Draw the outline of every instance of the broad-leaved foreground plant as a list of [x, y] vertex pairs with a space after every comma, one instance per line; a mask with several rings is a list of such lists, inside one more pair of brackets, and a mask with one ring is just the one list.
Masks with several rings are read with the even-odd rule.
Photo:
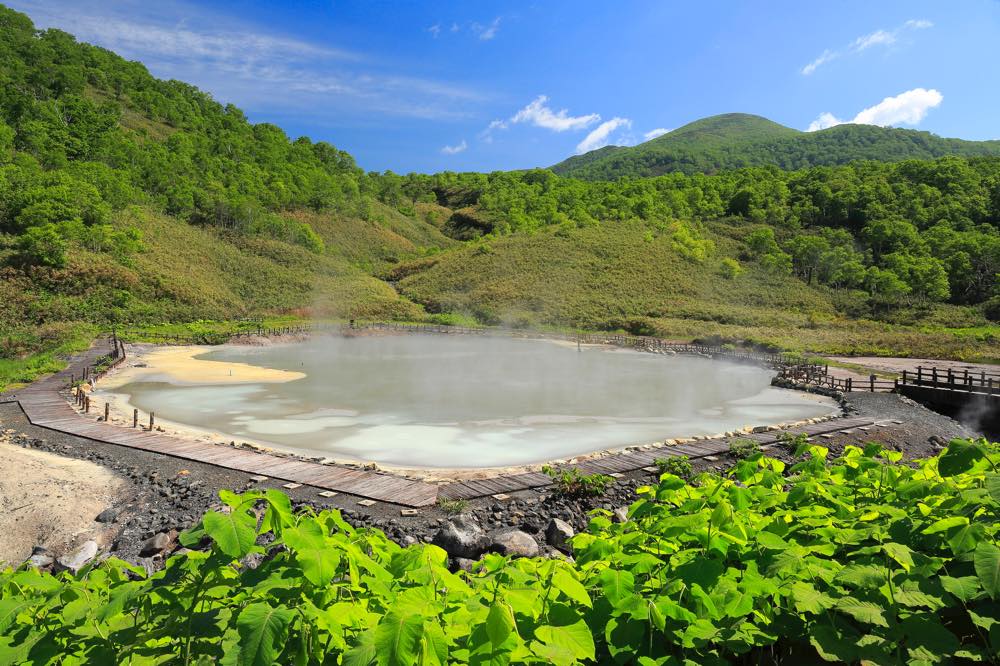
[[876, 445], [849, 448], [834, 461], [822, 447], [805, 444], [798, 451], [801, 461], [791, 467], [757, 453], [738, 463], [726, 476], [700, 475], [691, 484], [665, 473], [657, 486], [642, 488], [626, 523], [613, 523], [605, 512], [596, 511], [588, 531], [573, 538], [575, 562], [485, 556], [473, 573], [450, 573], [445, 552], [430, 544], [401, 548], [376, 530], [352, 528], [336, 511], [294, 513], [287, 497], [275, 491], [220, 495], [228, 510], [208, 513], [181, 541], [193, 550], [170, 557], [164, 570], [150, 576], [126, 562], [110, 559], [77, 573], [54, 576], [25, 568], [0, 573], [0, 663], [265, 664], [613, 663], [674, 664], [862, 662], [871, 664], [997, 662], [1000, 642], [1000, 446], [957, 439], [938, 457], [911, 464]]

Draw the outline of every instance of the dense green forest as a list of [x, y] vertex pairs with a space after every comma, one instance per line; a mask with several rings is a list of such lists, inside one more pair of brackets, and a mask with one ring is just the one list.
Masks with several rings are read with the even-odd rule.
[[[52, 353], [80, 347], [96, 330], [258, 316], [389, 318], [530, 326], [617, 328], [687, 337], [716, 336], [810, 350], [994, 358], [1000, 266], [1000, 159], [966, 156], [982, 146], [878, 128], [842, 128], [808, 135], [839, 161], [872, 154], [856, 150], [869, 130], [906, 144], [930, 146], [919, 157], [958, 153], [929, 160], [871, 161], [786, 171], [773, 166], [591, 182], [555, 175], [552, 171], [418, 174], [366, 173], [344, 152], [327, 143], [288, 138], [276, 125], [249, 123], [242, 112], [183, 82], [157, 80], [142, 66], [56, 30], [37, 31], [25, 15], [0, 7], [0, 301], [0, 383], [29, 379], [53, 364]], [[732, 129], [773, 142], [802, 138], [801, 134], [751, 115], [709, 119], [656, 140], [686, 136], [697, 169], [708, 171], [757, 162], [757, 149], [731, 139]], [[914, 155], [914, 151], [879, 147], [876, 154], [891, 160]], [[722, 152], [745, 161], [709, 164]]]
[[552, 167], [557, 174], [592, 180], [612, 180], [622, 177], [649, 177], [673, 172], [706, 173], [756, 166], [775, 166], [789, 171], [815, 166], [834, 166], [862, 160], [897, 161], [908, 159], [931, 159], [948, 155], [968, 156], [1000, 156], [1000, 141], [976, 142], [944, 138], [922, 131], [848, 124], [813, 132], [802, 132], [754, 115], [733, 113], [715, 116], [695, 121], [661, 136], [633, 147], [609, 146], [570, 158]]

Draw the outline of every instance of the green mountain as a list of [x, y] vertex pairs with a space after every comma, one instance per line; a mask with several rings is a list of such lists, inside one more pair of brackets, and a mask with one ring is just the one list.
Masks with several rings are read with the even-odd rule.
[[[217, 333], [242, 317], [391, 319], [541, 327], [622, 329], [688, 338], [716, 335], [812, 351], [936, 354], [958, 357], [996, 357], [997, 331], [986, 318], [1000, 319], [1000, 159], [945, 157], [933, 161], [873, 162], [799, 170], [751, 169], [608, 182], [563, 178], [547, 170], [500, 173], [366, 174], [344, 150], [305, 138], [291, 140], [276, 125], [249, 123], [242, 112], [185, 83], [155, 79], [144, 67], [54, 29], [37, 31], [28, 17], [0, 6], [0, 374], [0, 389], [57, 366], [56, 355], [85, 344], [97, 331], [115, 327]], [[835, 136], [834, 130], [806, 135], [754, 116], [727, 116], [701, 121], [650, 143], [682, 143], [698, 156], [739, 154], [737, 148]], [[592, 160], [633, 150], [609, 148], [577, 159]], [[926, 135], [873, 128], [834, 128], [921, 137]]]
[[632, 147], [609, 146], [570, 158], [551, 167], [556, 174], [591, 180], [612, 180], [623, 176], [636, 177], [656, 176], [672, 172], [703, 173], [757, 166], [775, 166], [788, 170], [844, 164], [859, 160], [898, 161], [908, 159], [931, 159], [948, 155], [969, 156], [1000, 156], [1000, 141], [979, 142], [942, 138], [927, 132], [913, 130], [846, 124], [814, 132], [801, 132], [756, 115], [734, 113], [714, 116], [693, 122], [654, 139]]

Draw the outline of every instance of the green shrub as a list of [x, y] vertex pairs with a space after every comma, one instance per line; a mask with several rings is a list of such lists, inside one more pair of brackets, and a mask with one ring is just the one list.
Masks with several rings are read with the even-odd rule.
[[26, 568], [0, 572], [0, 663], [216, 663], [377, 664], [510, 663], [812, 664], [824, 661], [879, 664], [995, 662], [1000, 640], [1000, 446], [956, 439], [941, 456], [909, 465], [877, 445], [846, 448], [842, 456], [829, 462], [826, 448], [811, 446], [806, 460], [786, 470], [783, 462], [761, 456], [740, 463], [696, 488], [672, 477], [640, 490], [627, 523], [614, 523], [608, 511], [596, 511], [587, 530], [573, 538], [574, 561], [486, 555], [471, 573], [448, 571], [446, 552], [428, 543], [401, 548], [378, 530], [353, 528], [335, 511], [293, 513], [288, 497], [276, 491], [219, 494], [228, 512], [210, 512], [179, 540], [192, 551], [171, 556], [156, 574], [112, 558], [73, 573], [53, 575]]
[[438, 499], [438, 506], [441, 510], [450, 515], [455, 515], [463, 513], [467, 509], [469, 504], [467, 500], [461, 499]]
[[555, 491], [560, 496], [575, 498], [595, 497], [603, 494], [610, 484], [614, 482], [614, 477], [602, 474], [585, 474], [575, 467], [565, 470], [558, 470], [549, 466], [545, 466], [541, 470], [553, 479]]
[[693, 473], [693, 468], [688, 456], [673, 456], [665, 458], [658, 458], [653, 462], [659, 469], [660, 474], [669, 473], [686, 480], [690, 479]]
[[729, 441], [729, 454], [738, 460], [742, 460], [747, 458], [760, 452], [760, 445], [756, 440], [745, 438], [738, 438]]
[[58, 231], [56, 225], [50, 223], [40, 226], [29, 227], [17, 240], [17, 249], [22, 259], [27, 263], [55, 267], [63, 267], [66, 263], [66, 256], [67, 244]]
[[730, 280], [734, 279], [743, 274], [744, 270], [737, 259], [728, 257], [721, 259], [720, 267], [720, 271], [723, 277]]

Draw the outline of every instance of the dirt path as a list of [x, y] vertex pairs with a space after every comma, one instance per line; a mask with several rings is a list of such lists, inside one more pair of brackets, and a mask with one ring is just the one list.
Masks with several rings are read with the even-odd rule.
[[126, 486], [125, 481], [106, 468], [96, 464], [17, 446], [9, 442], [11, 431], [6, 431], [0, 437], [0, 486], [0, 562], [17, 565], [29, 556], [34, 546], [41, 545], [56, 553], [62, 553], [83, 541], [93, 539], [103, 546], [111, 532], [108, 526], [95, 522], [95, 517], [110, 505]]
[[[837, 357], [831, 356], [829, 361], [865, 367], [874, 372], [900, 376], [904, 370], [915, 373], [918, 366], [926, 368], [934, 367], [945, 370], [950, 368], [953, 372], [962, 373], [967, 370], [971, 373], [975, 372], [1000, 373], [1000, 365], [931, 359], [913, 358], [871, 357]], [[849, 372], [851, 371], [836, 367], [837, 372]], [[831, 365], [830, 374], [834, 373], [835, 368]], [[857, 376], [856, 372], [853, 376]]]

